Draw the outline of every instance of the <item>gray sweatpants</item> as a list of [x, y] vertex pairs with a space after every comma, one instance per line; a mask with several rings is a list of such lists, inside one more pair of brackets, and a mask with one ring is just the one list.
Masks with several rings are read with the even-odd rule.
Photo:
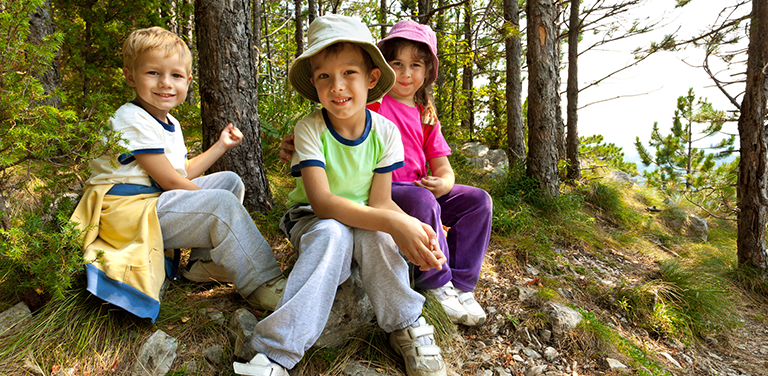
[[260, 233], [249, 214], [242, 204], [245, 191], [244, 184], [238, 175], [232, 172], [218, 172], [191, 180], [203, 189], [197, 191], [177, 190], [163, 192], [158, 199], [157, 210], [165, 248], [193, 248], [193, 258], [209, 256], [217, 264], [223, 266], [241, 296], [247, 297], [262, 284], [280, 275], [281, 271], [269, 245]]
[[[284, 296], [277, 310], [256, 325], [252, 344], [255, 349], [287, 368], [292, 368], [300, 361], [304, 354], [318, 339], [327, 322], [338, 286], [350, 276], [352, 258], [358, 263], [363, 286], [372, 304], [379, 326], [386, 332], [404, 328], [420, 318], [425, 298], [410, 288], [407, 263], [400, 255], [392, 237], [386, 233], [353, 228], [331, 219], [321, 220], [313, 215], [301, 217], [290, 231], [291, 243], [301, 253], [289, 276]], [[293, 209], [306, 212], [308, 207]]]

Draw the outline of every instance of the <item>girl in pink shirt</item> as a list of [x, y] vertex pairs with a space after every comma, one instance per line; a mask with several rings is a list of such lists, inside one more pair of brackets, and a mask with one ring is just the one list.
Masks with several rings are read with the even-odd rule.
[[[487, 315], [476, 301], [472, 292], [476, 287], [490, 236], [492, 216], [492, 200], [488, 193], [476, 187], [454, 184], [455, 176], [447, 157], [451, 151], [441, 132], [434, 105], [432, 86], [438, 71], [438, 59], [436, 53], [436, 36], [430, 27], [408, 20], [395, 23], [388, 36], [377, 44], [388, 63], [396, 71], [396, 84], [379, 102], [368, 106], [395, 123], [400, 130], [405, 152], [405, 167], [393, 171], [392, 199], [408, 214], [432, 226], [438, 235], [438, 244], [448, 259], [442, 270], [416, 271], [415, 285], [438, 297], [452, 321], [470, 326], [482, 324]], [[447, 235], [442, 230], [443, 225], [449, 228]]]

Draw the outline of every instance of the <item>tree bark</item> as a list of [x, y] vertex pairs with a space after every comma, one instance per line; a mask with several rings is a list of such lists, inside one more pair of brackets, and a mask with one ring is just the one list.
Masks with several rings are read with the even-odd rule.
[[304, 51], [303, 23], [302, 10], [302, 0], [294, 0], [295, 18], [295, 31], [294, 35], [297, 48], [295, 55], [296, 58], [301, 55]]
[[432, 4], [431, 0], [417, 0], [418, 12], [418, 22], [422, 24], [428, 24], [429, 20], [428, 16], [432, 8]]
[[[28, 39], [31, 43], [39, 45], [43, 42], [44, 38], [54, 33], [55, 29], [52, 13], [52, 7], [51, 0], [47, 0], [34, 12], [29, 15], [30, 26]], [[45, 71], [35, 72], [35, 76], [41, 83], [45, 91], [50, 97], [43, 103], [60, 109], [62, 105], [61, 99], [54, 95], [56, 90], [61, 87], [60, 66], [58, 57], [51, 60], [50, 65]]]
[[517, 0], [504, 0], [504, 17], [507, 24], [506, 29], [505, 47], [506, 61], [506, 99], [508, 159], [511, 167], [525, 159], [525, 146], [524, 123], [522, 117], [522, 104], [521, 57], [522, 52], [521, 41], [519, 34], [519, 8]]
[[557, 5], [553, 19], [555, 38], [552, 64], [555, 74], [555, 82], [553, 88], [556, 91], [552, 97], [553, 103], [553, 107], [555, 111], [555, 127], [557, 142], [557, 160], [563, 160], [566, 156], [565, 122], [563, 116], [561, 103], [560, 88], [561, 83], [560, 70], [561, 43], [560, 36], [560, 23], [558, 22], [560, 7]]
[[308, 25], [311, 25], [317, 17], [318, 15], [318, 5], [316, 0], [308, 0]]
[[737, 223], [738, 227], [737, 250], [739, 265], [749, 265], [764, 271], [768, 268], [765, 242], [767, 205], [766, 198], [767, 172], [766, 163], [767, 153], [765, 120], [766, 116], [766, 99], [768, 95], [766, 72], [768, 65], [768, 4], [764, 1], [753, 1], [748, 52], [746, 87], [738, 125], [741, 152], [738, 177], [738, 206]]
[[474, 59], [473, 55], [472, 22], [472, 13], [469, 3], [465, 6], [464, 33], [464, 37], [467, 44], [467, 51], [471, 54], [468, 63], [465, 63], [463, 67], [462, 80], [462, 90], [466, 97], [465, 103], [466, 109], [466, 117], [462, 119], [462, 127], [467, 128], [470, 134], [470, 139], [474, 139], [475, 130], [474, 129], [474, 109], [473, 86], [473, 71]]
[[210, 172], [228, 170], [235, 172], [244, 180], [246, 191], [244, 206], [250, 211], [264, 211], [271, 208], [271, 195], [265, 169], [263, 165], [257, 104], [258, 92], [256, 62], [251, 19], [250, 0], [195, 0], [195, 16], [200, 67], [200, 93], [202, 105], [203, 148], [206, 150], [218, 140], [222, 129], [231, 122], [241, 130], [244, 136], [244, 141], [240, 146], [229, 151], [211, 167]]
[[570, 11], [568, 45], [568, 68], [567, 91], [567, 121], [566, 158], [568, 163], [567, 178], [571, 180], [576, 180], [581, 178], [579, 151], [578, 120], [578, 40], [580, 32], [581, 24], [579, 17], [580, 0], [570, 0]]
[[554, 198], [559, 196], [559, 188], [557, 164], [557, 135], [555, 113], [553, 96], [557, 94], [555, 85], [557, 81], [554, 60], [554, 44], [557, 40], [554, 27], [555, 7], [552, 0], [528, 0], [526, 9], [528, 25], [527, 40], [527, 56], [529, 77], [528, 92], [528, 142], [529, 150], [526, 162], [527, 174], [538, 181], [544, 194]]

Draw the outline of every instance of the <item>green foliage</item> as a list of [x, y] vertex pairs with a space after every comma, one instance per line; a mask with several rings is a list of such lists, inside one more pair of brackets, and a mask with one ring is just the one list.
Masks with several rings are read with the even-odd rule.
[[612, 184], [607, 184], [599, 181], [595, 181], [590, 184], [581, 187], [586, 202], [601, 210], [600, 214], [610, 219], [616, 224], [628, 228], [640, 224], [640, 215], [626, 204], [620, 188]]
[[689, 338], [700, 337], [721, 332], [733, 328], [738, 324], [736, 312], [731, 297], [732, 293], [723, 280], [699, 267], [686, 266], [675, 260], [661, 262], [659, 278], [650, 280], [634, 286], [622, 286], [616, 290], [616, 307], [627, 313], [630, 319], [654, 333], [667, 334]]
[[588, 170], [584, 171], [585, 176], [594, 176], [599, 172], [598, 169], [606, 170], [605, 169], [622, 171], [634, 176], [638, 174], [636, 163], [627, 162], [623, 161], [625, 156], [622, 148], [617, 146], [613, 143], [605, 143], [603, 135], [593, 135], [586, 137], [580, 137], [579, 150], [580, 158], [589, 165], [591, 166]]
[[50, 296], [54, 299], [62, 299], [65, 291], [71, 287], [77, 276], [83, 269], [81, 232], [75, 228], [75, 223], [69, 221], [69, 217], [74, 208], [74, 201], [64, 197], [53, 203], [51, 213], [29, 211], [23, 212], [11, 228], [7, 230], [0, 230], [0, 279], [4, 286], [2, 295], [21, 295], [34, 291], [44, 297]]
[[[688, 94], [678, 98], [670, 134], [662, 136], [655, 122], [648, 145], [656, 151], [653, 155], [636, 137], [635, 145], [644, 166], [655, 165], [656, 169], [644, 172], [647, 181], [673, 197], [684, 196], [689, 200], [701, 206], [717, 207], [721, 202], [725, 202], [724, 208], [733, 208], [735, 197], [731, 183], [735, 182], [735, 168], [733, 164], [717, 167], [717, 162], [732, 155], [735, 151], [735, 136], [731, 135], [708, 147], [699, 147], [702, 141], [721, 133], [723, 125], [728, 121], [732, 121], [724, 111], [715, 110], [709, 102], [699, 97], [697, 101], [693, 89], [689, 89]], [[725, 214], [734, 214], [732, 209]]]

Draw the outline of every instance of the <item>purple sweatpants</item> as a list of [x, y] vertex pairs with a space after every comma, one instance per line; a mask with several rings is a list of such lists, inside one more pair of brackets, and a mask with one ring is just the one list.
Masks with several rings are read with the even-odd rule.
[[[486, 191], [475, 187], [455, 184], [451, 191], [438, 199], [427, 189], [416, 186], [410, 182], [392, 182], [392, 199], [406, 213], [433, 227], [438, 236], [438, 244], [448, 260], [439, 271], [434, 269], [424, 272], [416, 269], [415, 286], [422, 289], [439, 288], [452, 281], [455, 288], [464, 291], [473, 291], [478, 281], [482, 263], [489, 243], [492, 218], [492, 199]], [[442, 225], [450, 227], [446, 238]]]

